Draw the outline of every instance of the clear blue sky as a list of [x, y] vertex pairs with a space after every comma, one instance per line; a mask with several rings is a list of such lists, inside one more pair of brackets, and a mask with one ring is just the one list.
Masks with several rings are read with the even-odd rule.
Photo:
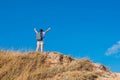
[[64, 54], [73, 56], [75, 58], [80, 58], [87, 57], [94, 62], [102, 63], [103, 64], [107, 66], [113, 71], [120, 72], [120, 42], [120, 1], [118, 0], [0, 0], [0, 49], [4, 49], [8, 50], [12, 49], [17, 50], [21, 49], [24, 50], [35, 50], [36, 45], [35, 34], [33, 30], [34, 26], [35, 27], [39, 30], [41, 28], [46, 29], [50, 26], [52, 30], [46, 34], [45, 40], [45, 50], [48, 51], [55, 51], [60, 52]]

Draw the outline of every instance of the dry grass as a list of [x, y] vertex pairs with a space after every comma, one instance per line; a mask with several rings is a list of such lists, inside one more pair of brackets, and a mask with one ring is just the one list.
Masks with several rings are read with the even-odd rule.
[[92, 72], [84, 71], [86, 72], [82, 71], [84, 72], [76, 71], [68, 71], [66, 72], [65, 72], [61, 74], [60, 73], [57, 77], [57, 80], [96, 80], [97, 77], [94, 72]]
[[[30, 52], [22, 54], [19, 52], [10, 52], [0, 51], [0, 80], [96, 80], [96, 79], [98, 76], [94, 70], [94, 67], [92, 62], [87, 59], [76, 60], [71, 58], [72, 57], [62, 55], [62, 54], [52, 52], [50, 53], [48, 52], [47, 54], [46, 52], [44, 53]], [[51, 59], [52, 63], [46, 61], [50, 61]]]

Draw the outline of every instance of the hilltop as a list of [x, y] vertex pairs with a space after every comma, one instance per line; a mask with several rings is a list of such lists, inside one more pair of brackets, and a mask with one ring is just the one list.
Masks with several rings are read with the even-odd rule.
[[36, 52], [29, 52], [25, 53], [17, 52], [0, 51], [0, 80], [119, 80], [120, 78], [120, 74], [118, 73], [111, 72], [108, 68], [103, 65], [98, 63], [94, 63], [91, 61], [85, 58], [78, 60], [72, 58], [72, 57], [65, 55], [62, 54], [57, 52], [42, 52], [44, 53]]

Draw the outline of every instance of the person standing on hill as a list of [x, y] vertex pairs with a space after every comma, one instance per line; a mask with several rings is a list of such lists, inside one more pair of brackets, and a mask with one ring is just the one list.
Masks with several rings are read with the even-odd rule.
[[45, 31], [43, 31], [43, 29], [40, 29], [39, 32], [38, 32], [35, 27], [34, 30], [36, 34], [37, 45], [36, 49], [37, 53], [40, 47], [40, 51], [43, 52], [44, 50], [44, 44], [43, 40], [45, 35], [51, 28], [50, 27]]

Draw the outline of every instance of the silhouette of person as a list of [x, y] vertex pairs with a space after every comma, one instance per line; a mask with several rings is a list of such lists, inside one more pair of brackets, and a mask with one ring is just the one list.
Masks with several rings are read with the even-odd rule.
[[43, 52], [44, 50], [44, 41], [43, 40], [45, 35], [51, 28], [50, 27], [45, 31], [43, 31], [43, 29], [40, 29], [39, 32], [38, 32], [35, 27], [34, 30], [36, 34], [36, 38], [37, 42], [36, 50], [38, 53], [40, 47], [40, 51]]

